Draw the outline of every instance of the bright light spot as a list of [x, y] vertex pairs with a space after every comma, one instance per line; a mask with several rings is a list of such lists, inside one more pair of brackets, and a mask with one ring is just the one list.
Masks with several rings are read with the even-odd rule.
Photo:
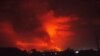
[[56, 51], [55, 54], [56, 55], [57, 55]]
[[80, 53], [78, 52], [80, 51], [75, 51], [76, 54]]

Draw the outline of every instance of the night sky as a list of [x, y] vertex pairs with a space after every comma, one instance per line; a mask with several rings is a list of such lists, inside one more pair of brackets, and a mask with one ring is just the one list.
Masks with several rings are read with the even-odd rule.
[[[76, 34], [68, 40], [70, 40], [69, 44], [66, 40], [65, 42], [67, 42], [64, 47], [64, 49], [65, 49], [69, 47], [73, 48], [74, 49], [89, 49], [93, 48], [93, 49], [97, 48], [96, 45], [96, 37], [98, 38], [99, 44], [99, 48], [100, 46], [100, 1], [98, 0], [88, 0], [84, 1], [82, 0], [0, 0], [0, 46], [3, 47], [13, 47], [14, 45], [12, 38], [13, 36], [14, 34], [12, 32], [9, 33], [9, 32], [5, 32], [5, 30], [3, 30], [4, 27], [9, 30], [6, 31], [13, 31], [12, 30], [12, 29], [16, 31], [14, 32], [21, 33], [19, 32], [24, 32], [25, 36], [31, 32], [32, 30], [35, 31], [37, 30], [36, 29], [41, 27], [42, 26], [40, 21], [42, 20], [37, 18], [40, 18], [37, 16], [41, 16], [44, 13], [48, 12], [49, 10], [53, 10], [55, 14], [54, 16], [56, 17], [61, 16], [69, 16], [76, 17], [79, 19], [70, 23], [71, 27], [71, 31], [72, 31]], [[32, 35], [36, 36], [38, 35], [37, 32], [36, 32]], [[24, 40], [29, 40], [32, 38], [24, 38]], [[12, 24], [13, 26], [13, 28], [12, 28], [8, 26], [12, 26], [8, 24]], [[42, 33], [40, 34], [42, 34], [46, 33], [42, 30]], [[23, 37], [19, 37], [17, 38], [23, 39]], [[6, 28], [7, 26], [11, 29]], [[13, 35], [11, 36], [10, 37], [10, 33]], [[69, 46], [67, 45], [68, 43], [69, 45]], [[35, 19], [30, 19], [33, 18]]]

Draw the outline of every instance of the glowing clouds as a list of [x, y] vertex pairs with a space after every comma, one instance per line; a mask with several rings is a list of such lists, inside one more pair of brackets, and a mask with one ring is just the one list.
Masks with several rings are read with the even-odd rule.
[[[24, 38], [19, 39], [21, 40], [16, 41], [16, 45], [20, 48], [22, 46], [24, 50], [24, 45], [26, 49], [31, 48], [31, 49], [42, 50], [46, 49], [47, 50], [52, 50], [52, 49], [57, 51], [61, 50], [60, 51], [64, 49], [63, 47], [65, 42], [70, 38], [70, 34], [71, 36], [72, 34], [71, 30], [70, 32], [71, 26], [69, 23], [74, 20], [69, 16], [57, 16], [59, 17], [55, 16], [55, 15], [54, 11], [49, 8], [49, 5], [47, 1], [43, 2], [37, 1], [34, 0], [34, 2], [30, 0], [29, 2], [24, 1], [24, 3], [22, 3], [22, 7], [24, 6], [26, 7], [24, 8], [23, 7], [21, 11], [23, 15], [23, 11], [27, 17], [27, 15], [30, 17], [26, 19], [33, 19], [33, 23], [34, 24], [30, 26], [34, 26], [33, 28], [36, 26], [36, 23], [41, 23], [38, 25], [42, 25], [36, 28], [34, 29], [36, 30], [32, 29], [31, 28], [31, 32], [29, 32], [26, 34], [23, 33], [23, 35], [18, 35]], [[33, 15], [36, 17], [34, 18], [30, 18], [33, 16], [31, 15]], [[35, 21], [34, 19], [37, 18], [35, 19], [39, 21]], [[26, 10], [28, 13], [25, 13]], [[30, 23], [29, 21], [27, 24]], [[27, 7], [29, 7], [29, 8], [25, 8]], [[25, 40], [22, 39], [27, 39]], [[32, 21], [31, 22], [32, 24]]]
[[47, 24], [49, 25], [44, 26], [46, 27], [46, 30], [50, 37], [53, 37], [56, 33], [56, 27], [53, 25]]
[[[69, 39], [71, 35], [73, 35], [73, 32], [69, 30], [71, 30], [71, 25], [69, 23], [72, 22], [74, 20], [69, 15], [67, 18], [66, 16], [58, 16], [58, 17], [54, 16], [54, 12], [52, 11], [47, 12], [46, 14], [43, 14], [41, 17], [42, 19], [41, 20], [42, 20], [43, 24], [42, 24], [46, 32], [49, 34], [50, 40], [52, 44], [51, 46], [53, 46], [54, 49], [56, 47], [60, 49], [63, 49], [63, 46], [65, 46], [63, 45], [65, 43], [65, 41], [63, 41], [64, 39]], [[54, 46], [56, 46], [54, 47]]]
[[[69, 40], [71, 35], [73, 35], [73, 32], [69, 30], [71, 30], [71, 27], [70, 22], [74, 21], [73, 20], [69, 15], [69, 17], [63, 16], [65, 17], [61, 16], [56, 17], [55, 18], [54, 13], [53, 11], [49, 11], [49, 12], [42, 14], [39, 18], [40, 21], [42, 26], [36, 29], [38, 30], [32, 30], [33, 32], [30, 33], [29, 36], [26, 37], [29, 38], [31, 37], [31, 39], [28, 39], [23, 41], [23, 39], [19, 41], [19, 39], [16, 43], [16, 44], [19, 48], [23, 49], [32, 50], [30, 49], [35, 49], [40, 51], [49, 50], [62, 51], [64, 48], [64, 46], [67, 40], [68, 41]], [[24, 37], [24, 35], [21, 36]]]
[[20, 3], [16, 5], [18, 5], [18, 14], [15, 14], [13, 17], [14, 20], [9, 20], [9, 19], [7, 20], [11, 21], [11, 23], [5, 22], [7, 23], [1, 24], [4, 29], [2, 30], [1, 31], [5, 33], [6, 36], [9, 36], [9, 40], [10, 38], [18, 49], [19, 48], [23, 50], [28, 50], [35, 49], [41, 51], [47, 50], [51, 50], [60, 51], [64, 49], [65, 44], [65, 42], [67, 46], [68, 42], [67, 42], [70, 38], [70, 36], [74, 33], [71, 30], [71, 24], [69, 24], [73, 21], [74, 21], [72, 17], [70, 16], [55, 16], [55, 14], [53, 10], [49, 8], [49, 5], [47, 1], [33, 0], [28, 0], [23, 1], [20, 1]]

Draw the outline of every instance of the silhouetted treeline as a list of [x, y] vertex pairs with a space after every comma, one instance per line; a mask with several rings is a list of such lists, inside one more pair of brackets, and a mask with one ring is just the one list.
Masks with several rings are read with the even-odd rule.
[[16, 48], [0, 48], [0, 56], [100, 56], [100, 49], [98, 50], [88, 49], [90, 50], [79, 50], [79, 51], [68, 48], [67, 50], [62, 51], [58, 52], [60, 51], [47, 51], [41, 52], [37, 51], [34, 49], [29, 52], [25, 51], [22, 51]]

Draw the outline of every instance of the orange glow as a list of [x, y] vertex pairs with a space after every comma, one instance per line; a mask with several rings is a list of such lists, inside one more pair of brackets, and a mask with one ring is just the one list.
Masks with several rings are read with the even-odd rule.
[[50, 40], [48, 41], [47, 42], [42, 40], [43, 39], [38, 38], [34, 38], [34, 35], [33, 37], [33, 41], [31, 42], [19, 41], [18, 40], [16, 44], [19, 48], [23, 49], [27, 49], [27, 50], [31, 49], [35, 49], [41, 51], [46, 50], [50, 50], [61, 51], [65, 48], [63, 48], [65, 41], [69, 41], [67, 40], [69, 39], [72, 34], [73, 36], [73, 32], [70, 31], [71, 27], [71, 25], [69, 23], [74, 20], [70, 17], [64, 17], [58, 16], [60, 17], [55, 17], [53, 11], [49, 11], [51, 12], [45, 13], [44, 14], [40, 16], [40, 19], [42, 23], [42, 27], [44, 30], [44, 32], [45, 30], [48, 35], [48, 37], [41, 37], [45, 39], [47, 38]]
[[[16, 47], [22, 50], [28, 50], [35, 49], [39, 51], [50, 51], [48, 50], [57, 51], [62, 51], [66, 49], [66, 48], [71, 46], [71, 43], [73, 39], [77, 40], [78, 39], [73, 38], [75, 33], [74, 34], [73, 30], [77, 30], [76, 28], [72, 28], [72, 25], [74, 25], [74, 27], [79, 23], [78, 20], [75, 24], [72, 22], [77, 20], [77, 17], [73, 17], [75, 16], [72, 14], [74, 11], [74, 10], [70, 13], [69, 11], [68, 14], [66, 14], [67, 12], [68, 11], [64, 12], [62, 10], [64, 9], [65, 11], [66, 7], [65, 10], [64, 7], [66, 6], [59, 8], [59, 6], [56, 8], [52, 8], [56, 6], [54, 3], [55, 3], [55, 1], [43, 0], [44, 1], [40, 0], [20, 0], [16, 1], [12, 0], [10, 1], [3, 1], [3, 3], [1, 3], [1, 9], [2, 13], [1, 11], [0, 22], [0, 38], [1, 36], [0, 43], [1, 45], [0, 46], [5, 46]], [[61, 13], [62, 14], [57, 14], [57, 13]], [[58, 7], [59, 9], [57, 9]], [[71, 14], [73, 15], [70, 15]]]
[[16, 43], [21, 50], [25, 50], [29, 51], [33, 49], [33, 48], [39, 51], [48, 50], [61, 51], [61, 49], [56, 46], [52, 45], [53, 44], [47, 45], [50, 43], [38, 42], [33, 44], [33, 43], [20, 42], [20, 41]]
[[11, 38], [16, 47], [20, 48], [22, 50], [28, 50], [35, 49], [40, 51], [49, 50], [62, 51], [64, 48], [65, 43], [67, 43], [64, 41], [68, 41], [71, 35], [73, 35], [73, 31], [72, 33], [71, 28], [70, 22], [74, 21], [73, 20], [70, 16], [60, 16], [56, 17], [54, 16], [54, 12], [52, 11], [48, 11], [50, 12], [45, 13], [42, 15], [38, 17], [40, 21], [42, 26], [41, 27], [36, 29], [37, 30], [32, 30], [32, 32], [27, 33], [29, 34], [24, 34], [24, 32], [18, 32], [14, 31], [13, 26], [11, 24], [5, 23], [6, 25], [7, 26], [3, 25], [3, 27], [4, 27], [2, 31], [9, 35]]
[[46, 25], [48, 26], [44, 26], [46, 27], [46, 30], [51, 38], [52, 37], [56, 34], [56, 26], [52, 25]]

